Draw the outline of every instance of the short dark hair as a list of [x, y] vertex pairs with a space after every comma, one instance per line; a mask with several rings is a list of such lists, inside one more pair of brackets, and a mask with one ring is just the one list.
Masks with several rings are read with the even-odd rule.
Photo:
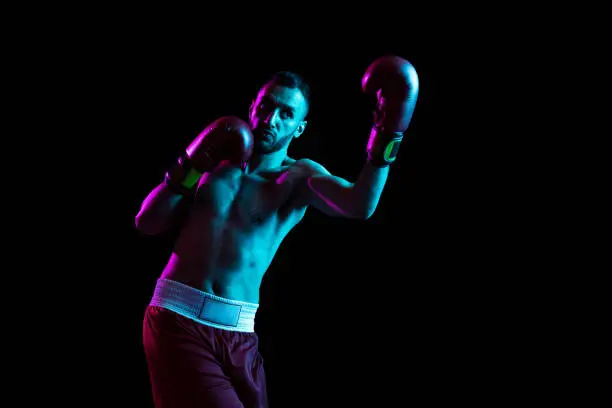
[[307, 108], [307, 113], [310, 109], [311, 103], [311, 89], [307, 81], [300, 75], [294, 72], [290, 71], [277, 71], [276, 73], [272, 74], [266, 83], [266, 85], [271, 84], [288, 87], [289, 88], [296, 88], [300, 90], [304, 97], [306, 102]]

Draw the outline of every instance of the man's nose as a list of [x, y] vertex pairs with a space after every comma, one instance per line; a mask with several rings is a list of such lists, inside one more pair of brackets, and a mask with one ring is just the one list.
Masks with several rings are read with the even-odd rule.
[[277, 110], [272, 110], [267, 116], [264, 122], [264, 123], [270, 127], [274, 126], [276, 124], [278, 116]]

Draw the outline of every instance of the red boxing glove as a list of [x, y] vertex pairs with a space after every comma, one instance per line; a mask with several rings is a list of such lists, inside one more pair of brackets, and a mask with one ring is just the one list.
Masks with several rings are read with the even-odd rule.
[[414, 111], [418, 95], [419, 85], [418, 76], [414, 67], [406, 60], [397, 56], [384, 56], [374, 61], [367, 69], [362, 78], [362, 89], [365, 94], [377, 96], [377, 107], [375, 111], [374, 122], [367, 147], [368, 161], [377, 166], [387, 166], [395, 161], [400, 144], [403, 138], [403, 134], [408, 127]]
[[207, 126], [187, 148], [186, 153], [187, 158], [193, 168], [203, 173], [211, 170], [223, 160], [228, 160], [232, 165], [242, 166], [250, 157], [253, 151], [254, 141], [250, 127], [246, 122], [236, 117], [226, 116], [218, 119]]
[[178, 192], [185, 194], [191, 191], [198, 182], [203, 173], [211, 171], [222, 161], [227, 160], [233, 165], [243, 167], [253, 153], [254, 139], [249, 125], [244, 121], [236, 117], [226, 116], [216, 120], [206, 127], [187, 147], [185, 155], [179, 158], [178, 165], [166, 174], [165, 183]]

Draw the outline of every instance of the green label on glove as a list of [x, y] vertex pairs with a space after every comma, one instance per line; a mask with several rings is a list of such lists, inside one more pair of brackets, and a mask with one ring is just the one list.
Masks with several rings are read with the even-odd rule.
[[199, 180], [202, 175], [203, 174], [193, 168], [189, 168], [188, 172], [181, 184], [186, 187], [190, 189], [196, 184], [197, 184]]
[[383, 157], [386, 162], [391, 162], [395, 161], [398, 152], [401, 139], [394, 139], [396, 140], [391, 140], [387, 145], [383, 153]]

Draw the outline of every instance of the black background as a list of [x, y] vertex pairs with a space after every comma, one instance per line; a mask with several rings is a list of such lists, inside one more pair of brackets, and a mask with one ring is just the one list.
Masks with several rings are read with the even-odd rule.
[[51, 178], [54, 215], [35, 213], [51, 222], [48, 233], [54, 259], [63, 294], [54, 300], [61, 318], [49, 329], [58, 345], [59, 368], [68, 355], [78, 362], [67, 381], [52, 392], [60, 397], [81, 395], [86, 406], [96, 400], [115, 406], [153, 406], [141, 341], [142, 317], [156, 281], [170, 254], [174, 235], [143, 236], [134, 229], [134, 218], [142, 201], [193, 138], [210, 122], [223, 114], [246, 118], [249, 104], [268, 75], [277, 70], [293, 70], [303, 75], [313, 87], [313, 103], [306, 132], [289, 147], [290, 156], [315, 159], [335, 174], [354, 181], [363, 165], [374, 101], [360, 93], [362, 73], [375, 58], [391, 53], [412, 61], [420, 77], [420, 91], [416, 109], [376, 213], [367, 222], [328, 217], [312, 209], [286, 239], [264, 279], [256, 324], [267, 371], [272, 406], [358, 406], [371, 396], [379, 401], [375, 406], [391, 406], [393, 401], [473, 401], [491, 394], [511, 399], [515, 389], [528, 390], [535, 369], [516, 377], [524, 355], [538, 347], [531, 337], [535, 318], [517, 323], [533, 293], [536, 278], [517, 267], [522, 251], [532, 249], [510, 233], [520, 211], [497, 169], [510, 143], [486, 94], [497, 92], [507, 84], [490, 69], [495, 64], [481, 48], [472, 59], [473, 40], [453, 35], [453, 29], [440, 34], [440, 25], [399, 25], [392, 31], [358, 26], [345, 31], [331, 21], [320, 27], [308, 20], [308, 35], [300, 35], [300, 22], [275, 30], [253, 30], [205, 29], [192, 22], [138, 19], [133, 15], [89, 28], [83, 19], [81, 31], [70, 30], [52, 40], [39, 36], [40, 57], [49, 69], [36, 71], [46, 90], [37, 101], [58, 111], [49, 119], [66, 127], [53, 142], [65, 157]]

